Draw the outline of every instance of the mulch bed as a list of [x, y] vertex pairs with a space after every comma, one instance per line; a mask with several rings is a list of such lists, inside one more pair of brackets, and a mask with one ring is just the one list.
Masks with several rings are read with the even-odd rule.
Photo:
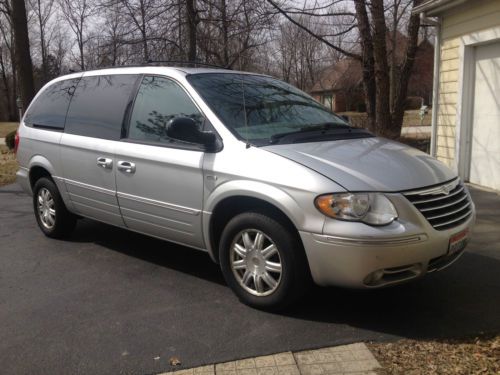
[[411, 375], [458, 374], [470, 375], [477, 374], [500, 374], [500, 335], [460, 340], [422, 341], [412, 340], [403, 340], [392, 343], [371, 343], [367, 344], [383, 368], [378, 373], [382, 375], [397, 374]]

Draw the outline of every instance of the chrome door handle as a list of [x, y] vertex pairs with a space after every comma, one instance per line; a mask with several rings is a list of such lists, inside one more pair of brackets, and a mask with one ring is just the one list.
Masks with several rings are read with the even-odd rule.
[[118, 169], [123, 172], [131, 174], [135, 172], [136, 168], [135, 163], [130, 162], [126, 161], [118, 161]]
[[112, 168], [113, 160], [109, 158], [102, 157], [98, 157], [97, 160], [97, 165], [105, 169], [110, 169]]

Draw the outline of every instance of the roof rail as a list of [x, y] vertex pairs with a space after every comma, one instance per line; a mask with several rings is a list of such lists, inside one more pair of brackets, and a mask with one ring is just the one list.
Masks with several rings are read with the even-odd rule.
[[142, 65], [152, 65], [156, 64], [159, 65], [182, 66], [189, 67], [193, 67], [195, 68], [199, 66], [202, 67], [206, 67], [223, 69], [227, 69], [231, 70], [231, 68], [226, 66], [214, 65], [216, 64], [203, 63], [195, 61], [170, 60], [151, 60], [151, 59], [146, 62]]

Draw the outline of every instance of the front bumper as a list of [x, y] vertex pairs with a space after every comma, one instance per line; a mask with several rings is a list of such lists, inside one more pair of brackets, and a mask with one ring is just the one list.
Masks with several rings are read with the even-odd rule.
[[322, 234], [299, 231], [305, 250], [313, 279], [318, 285], [327, 286], [331, 285], [358, 288], [374, 288], [397, 284], [421, 277], [427, 273], [445, 268], [459, 258], [463, 251], [447, 256], [450, 237], [467, 229], [471, 230], [475, 220], [475, 209], [467, 221], [451, 229], [440, 231], [434, 229], [423, 216], [407, 204], [398, 201], [403, 197], [393, 197], [392, 202], [396, 203], [401, 214], [399, 220], [386, 227], [373, 227], [358, 223], [329, 220]]

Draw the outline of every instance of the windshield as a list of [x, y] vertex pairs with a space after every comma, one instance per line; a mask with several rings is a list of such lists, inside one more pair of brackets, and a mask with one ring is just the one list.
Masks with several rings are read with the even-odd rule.
[[307, 94], [284, 82], [269, 77], [253, 75], [232, 73], [205, 73], [189, 75], [187, 79], [224, 124], [240, 138], [256, 145], [266, 145], [291, 134], [335, 128], [349, 128], [347, 123], [341, 118], [330, 111]]

